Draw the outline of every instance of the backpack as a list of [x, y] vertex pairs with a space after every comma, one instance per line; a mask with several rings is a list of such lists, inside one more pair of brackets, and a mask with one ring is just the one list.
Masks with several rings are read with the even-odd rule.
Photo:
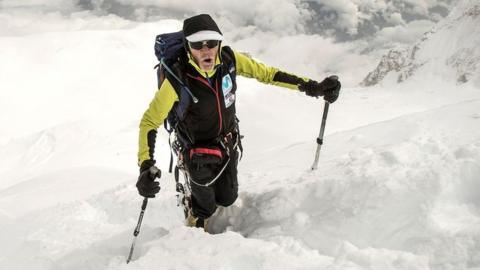
[[[182, 79], [182, 74], [178, 63], [180, 58], [185, 57], [185, 48], [183, 31], [177, 31], [179, 32], [168, 33], [157, 35], [155, 39], [154, 51], [159, 63], [155, 67], [157, 70], [157, 75], [158, 89], [160, 88], [163, 81], [167, 76], [172, 78], [171, 82], [180, 100], [178, 108], [175, 108], [176, 113], [179, 118], [178, 120], [183, 120], [186, 109], [188, 107], [190, 100], [188, 97], [190, 96], [193, 102], [197, 104], [198, 100], [190, 91]], [[174, 119], [168, 119], [169, 117], [167, 119], [173, 128], [174, 125]], [[167, 129], [167, 131], [172, 132]]]
[[[198, 100], [192, 93], [184, 81], [180, 62], [181, 58], [186, 58], [185, 39], [183, 31], [168, 33], [156, 35], [154, 48], [155, 54], [159, 62], [155, 67], [157, 70], [157, 75], [158, 89], [160, 89], [161, 85], [165, 78], [169, 78], [169, 80], [175, 90], [180, 102], [174, 106], [174, 114], [170, 113], [165, 121], [164, 125], [167, 131], [171, 133], [175, 127], [177, 122], [183, 120], [185, 116], [185, 113], [191, 101], [197, 104]], [[228, 53], [224, 53], [222, 49], [221, 56], [229, 62], [233, 64], [233, 59]], [[236, 69], [229, 66], [229, 70]], [[234, 79], [235, 75], [231, 74], [232, 79]]]
[[[160, 34], [156, 36], [154, 48], [155, 54], [159, 62], [155, 67], [157, 71], [158, 90], [166, 77], [174, 88], [179, 100], [173, 107], [164, 122], [164, 127], [170, 135], [175, 130], [178, 139], [182, 145], [188, 144], [188, 140], [182, 136], [181, 132], [177, 132], [177, 126], [179, 122], [183, 121], [191, 101], [197, 104], [198, 100], [193, 94], [185, 83], [182, 65], [182, 58], [186, 60], [185, 39], [183, 31]], [[229, 73], [235, 71], [234, 61], [230, 55], [222, 50], [220, 56], [232, 65], [228, 67]], [[173, 156], [171, 152], [169, 171], [172, 171]], [[169, 143], [171, 147], [175, 148], [175, 141], [172, 146], [169, 135]], [[233, 80], [235, 76], [234, 72], [231, 76]], [[230, 48], [228, 48], [229, 52], [233, 54]]]

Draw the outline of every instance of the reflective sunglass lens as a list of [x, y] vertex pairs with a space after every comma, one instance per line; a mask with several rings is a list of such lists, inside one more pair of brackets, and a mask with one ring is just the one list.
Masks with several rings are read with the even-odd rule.
[[218, 47], [219, 41], [217, 40], [208, 40], [208, 41], [190, 42], [189, 41], [190, 48], [197, 50], [201, 50], [205, 44], [208, 48], [215, 48], [217, 45]]

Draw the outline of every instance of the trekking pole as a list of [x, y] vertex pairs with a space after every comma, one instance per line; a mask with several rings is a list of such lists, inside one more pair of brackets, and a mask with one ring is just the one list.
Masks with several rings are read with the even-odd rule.
[[129, 255], [126, 262], [128, 264], [131, 260], [134, 248], [138, 234], [139, 234], [141, 225], [146, 207], [148, 202], [148, 199], [149, 198], [145, 197], [142, 204], [141, 209], [141, 210], [137, 225], [135, 229], [133, 234], [134, 236], [130, 250]]
[[318, 137], [316, 141], [317, 141], [317, 148], [314, 162], [311, 168], [311, 170], [316, 170], [318, 166], [318, 162], [320, 153], [321, 147], [323, 144], [323, 138], [325, 129], [326, 121], [328, 113], [329, 107], [329, 102], [327, 101], [325, 101], [324, 109], [323, 114], [320, 132]]
[[[129, 255], [126, 262], [128, 264], [131, 260], [137, 237], [140, 231], [141, 224], [142, 222], [146, 207], [147, 207], [148, 199], [147, 197], [144, 197], [141, 208], [141, 211], [139, 217], [138, 222], [133, 234], [134, 236], [130, 250]], [[161, 176], [161, 171], [157, 168], [155, 166], [151, 166], [149, 170], [152, 177], [155, 178], [160, 178]]]
[[[327, 101], [325, 101], [324, 110], [322, 120], [321, 127], [319, 135], [317, 139], [317, 148], [314, 162], [311, 168], [311, 170], [317, 170], [319, 158], [321, 147], [323, 144], [323, 139], [328, 112], [330, 103]], [[333, 80], [338, 81], [338, 76], [334, 75], [328, 77]]]

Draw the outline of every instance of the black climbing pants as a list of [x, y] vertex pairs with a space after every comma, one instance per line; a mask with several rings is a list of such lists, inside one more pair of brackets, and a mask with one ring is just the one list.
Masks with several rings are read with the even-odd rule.
[[[194, 216], [205, 219], [210, 217], [216, 210], [217, 206], [222, 206], [226, 207], [232, 205], [238, 197], [238, 190], [237, 169], [239, 152], [230, 145], [229, 147], [230, 156], [225, 155], [223, 161], [219, 164], [199, 164], [194, 162], [190, 159], [189, 155], [185, 155], [185, 160], [188, 173], [190, 180], [192, 207], [192, 211]], [[210, 185], [205, 186], [215, 178], [217, 176], [217, 180]], [[219, 172], [224, 168], [223, 172]]]

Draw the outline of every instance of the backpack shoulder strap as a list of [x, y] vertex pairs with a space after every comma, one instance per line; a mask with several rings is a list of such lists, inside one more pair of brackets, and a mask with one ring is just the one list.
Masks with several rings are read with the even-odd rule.
[[236, 61], [235, 56], [233, 50], [228, 46], [224, 46], [226, 47], [222, 47], [221, 55], [223, 64], [223, 68], [225, 68], [227, 72], [230, 76], [233, 81], [237, 80], [236, 79]]
[[221, 54], [222, 60], [225, 64], [225, 66], [229, 68], [229, 73], [233, 73], [235, 71], [236, 61], [233, 50], [228, 46], [223, 46], [222, 49]]
[[173, 87], [176, 93], [179, 97], [180, 99], [180, 95], [181, 91], [180, 90], [183, 85], [185, 85], [185, 78], [184, 69], [183, 69], [181, 64], [177, 61], [171, 65], [170, 69], [173, 73], [173, 74], [168, 71], [162, 66], [163, 73], [165, 78], [167, 78]]

